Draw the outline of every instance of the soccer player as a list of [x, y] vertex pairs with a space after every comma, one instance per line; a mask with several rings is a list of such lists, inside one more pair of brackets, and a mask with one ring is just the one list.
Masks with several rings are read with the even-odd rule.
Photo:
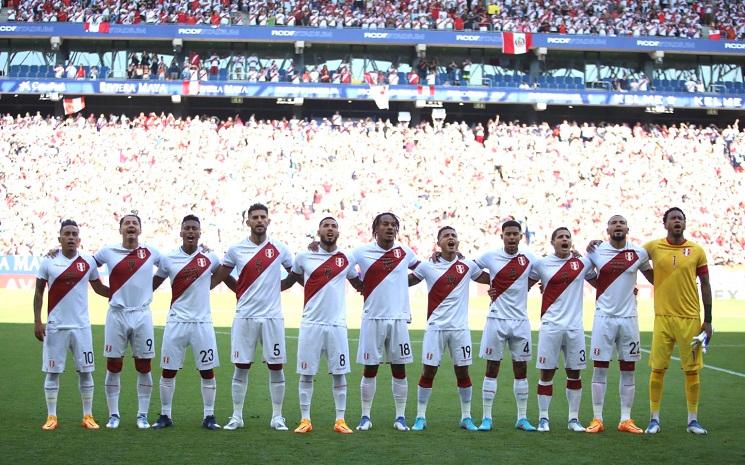
[[609, 241], [601, 244], [586, 256], [595, 267], [597, 275], [596, 288], [596, 308], [592, 332], [591, 351], [594, 366], [592, 380], [592, 389], [593, 419], [586, 431], [590, 433], [599, 433], [604, 431], [603, 414], [604, 399], [607, 385], [607, 373], [614, 350], [618, 353], [620, 373], [619, 387], [621, 415], [617, 430], [641, 435], [644, 431], [636, 425], [631, 417], [631, 409], [633, 405], [635, 392], [635, 362], [641, 359], [640, 341], [635, 292], [637, 269], [652, 283], [652, 273], [647, 252], [642, 248], [629, 242], [627, 236], [629, 230], [626, 219], [620, 215], [614, 215], [608, 220], [607, 227]]
[[418, 400], [417, 417], [411, 431], [421, 431], [427, 428], [426, 411], [436, 373], [445, 350], [449, 351], [454, 367], [460, 399], [461, 409], [460, 427], [469, 431], [477, 431], [471, 416], [472, 385], [467, 366], [472, 365], [472, 350], [471, 337], [468, 325], [468, 304], [470, 279], [488, 284], [488, 275], [473, 261], [459, 258], [458, 253], [459, 240], [454, 228], [447, 226], [440, 229], [437, 234], [437, 244], [441, 251], [433, 263], [427, 262], [420, 262], [409, 276], [409, 284], [414, 285], [425, 279], [428, 290], [427, 327], [424, 336], [422, 351], [423, 370], [418, 387]]
[[514, 376], [513, 391], [517, 407], [517, 418], [515, 427], [520, 430], [532, 432], [537, 430], [527, 419], [527, 405], [529, 390], [529, 384], [527, 378], [527, 363], [531, 358], [531, 330], [528, 317], [527, 302], [528, 291], [535, 281], [529, 279], [530, 273], [537, 259], [530, 251], [518, 249], [523, 235], [522, 228], [519, 222], [510, 220], [503, 223], [501, 236], [504, 246], [497, 250], [486, 252], [475, 261], [480, 267], [489, 270], [491, 303], [480, 345], [480, 357], [486, 360], [486, 371], [482, 387], [483, 407], [483, 418], [479, 430], [488, 431], [492, 429], [492, 407], [497, 389], [497, 379], [505, 345], [509, 345]]
[[153, 294], [152, 282], [153, 268], [159, 264], [161, 255], [155, 248], [138, 242], [141, 231], [141, 220], [135, 212], [123, 216], [120, 220], [121, 245], [116, 244], [102, 248], [94, 256], [98, 266], [107, 265], [109, 273], [110, 297], [105, 329], [104, 355], [107, 359], [107, 371], [105, 379], [105, 385], [109, 416], [106, 427], [114, 429], [119, 427], [120, 419], [119, 408], [120, 376], [123, 365], [123, 357], [128, 344], [131, 345], [137, 377], [138, 412], [136, 422], [138, 428], [145, 429], [150, 427], [147, 417], [152, 389], [151, 360], [155, 355], [154, 346], [154, 333], [150, 305]]
[[244, 427], [243, 407], [248, 387], [249, 370], [254, 360], [257, 344], [262, 344], [263, 356], [269, 370], [269, 388], [273, 412], [269, 427], [279, 431], [287, 431], [286, 421], [282, 414], [282, 408], [285, 392], [285, 380], [283, 365], [286, 361], [284, 322], [281, 308], [280, 293], [286, 287], [281, 281], [281, 268], [291, 271], [293, 256], [285, 244], [266, 235], [270, 220], [267, 207], [259, 202], [250, 206], [243, 216], [250, 231], [249, 237], [229, 248], [220, 267], [213, 278], [214, 286], [229, 276], [233, 269], [237, 269], [238, 275], [236, 287], [237, 308], [231, 331], [231, 358], [235, 366], [232, 384], [233, 413], [223, 428], [228, 431]]
[[372, 226], [373, 242], [355, 249], [352, 258], [359, 267], [364, 303], [357, 357], [357, 363], [364, 365], [363, 375], [360, 386], [362, 410], [361, 417], [357, 430], [364, 431], [372, 429], [371, 410], [376, 390], [376, 376], [380, 364], [387, 361], [391, 364], [393, 397], [395, 405], [394, 429], [401, 431], [409, 431], [405, 416], [408, 386], [405, 369], [405, 364], [414, 362], [407, 325], [410, 320], [410, 311], [408, 287], [408, 269], [414, 269], [419, 262], [412, 250], [406, 246], [395, 242], [401, 222], [394, 214], [386, 212], [375, 216]]
[[332, 377], [332, 392], [336, 411], [335, 432], [346, 434], [354, 433], [345, 422], [347, 390], [346, 374], [350, 372], [349, 363], [349, 349], [346, 322], [346, 314], [345, 283], [347, 279], [357, 279], [354, 262], [350, 260], [351, 254], [338, 249], [337, 244], [339, 229], [337, 221], [331, 217], [326, 217], [320, 221], [317, 233], [320, 240], [318, 250], [301, 252], [296, 256], [292, 270], [292, 279], [304, 285], [304, 308], [299, 333], [297, 353], [297, 372], [300, 376], [299, 383], [299, 394], [301, 417], [300, 425], [293, 431], [297, 433], [310, 433], [313, 429], [310, 413], [314, 378], [318, 371], [322, 354], [326, 353], [328, 370]]
[[187, 346], [191, 346], [196, 364], [201, 377], [201, 389], [204, 413], [203, 426], [213, 431], [220, 428], [215, 419], [214, 410], [216, 391], [216, 382], [213, 368], [219, 366], [219, 361], [214, 330], [212, 323], [209, 295], [212, 275], [220, 266], [220, 261], [214, 253], [201, 251], [198, 246], [201, 230], [200, 219], [194, 215], [187, 215], [182, 219], [180, 235], [182, 239], [181, 247], [162, 257], [156, 274], [153, 278], [153, 290], [157, 289], [168, 276], [170, 280], [172, 292], [171, 304], [164, 332], [161, 353], [162, 374], [160, 380], [161, 415], [151, 428], [158, 429], [169, 427], [173, 424], [171, 414], [177, 373], [183, 366], [184, 357]]
[[[701, 345], [690, 347], [691, 339], [704, 331], [708, 342], [712, 336], [712, 300], [706, 255], [701, 246], [685, 239], [686, 217], [680, 208], [672, 207], [663, 214], [663, 224], [668, 233], [665, 238], [652, 241], [644, 245], [654, 266], [654, 301], [655, 317], [650, 359], [651, 371], [649, 385], [651, 420], [645, 432], [653, 435], [660, 431], [660, 408], [664, 377], [674, 346], [678, 344], [681, 363], [685, 376], [684, 385], [688, 411], [688, 421], [687, 432], [695, 434], [707, 434], [707, 430], [698, 422], [697, 415], [700, 390], [700, 379], [699, 372], [703, 365]], [[700, 322], [700, 305], [696, 282], [697, 277], [700, 284], [704, 313], [703, 323]]]
[[[34, 317], [34, 332], [37, 339], [43, 342], [43, 358], [42, 371], [46, 373], [44, 385], [48, 416], [42, 430], [55, 430], [58, 425], [56, 408], [59, 388], [59, 374], [63, 372], [65, 367], [67, 349], [71, 351], [75, 367], [79, 377], [79, 388], [83, 409], [82, 427], [88, 429], [100, 429], [92, 415], [92, 405], [94, 386], [92, 374], [94, 368], [93, 345], [89, 318], [87, 286], [89, 282], [96, 293], [107, 298], [109, 294], [109, 288], [101, 283], [95, 262], [92, 256], [78, 253], [80, 241], [78, 224], [71, 220], [64, 220], [61, 225], [58, 239], [61, 247], [61, 253], [43, 259], [38, 270], [33, 303]], [[46, 328], [42, 322], [41, 315], [44, 291], [48, 285], [48, 315]]]
[[539, 331], [537, 367], [540, 371], [540, 379], [537, 387], [539, 410], [539, 423], [537, 428], [539, 432], [549, 432], [549, 409], [553, 391], [553, 378], [558, 365], [559, 355], [563, 353], [567, 378], [566, 393], [568, 404], [568, 430], [578, 432], [586, 431], [578, 420], [582, 390], [580, 372], [586, 365], [586, 356], [582, 317], [583, 297], [583, 286], [586, 278], [593, 286], [595, 276], [591, 262], [585, 257], [578, 257], [573, 254], [571, 234], [567, 228], [561, 227], [553, 231], [550, 239], [555, 252], [537, 261], [530, 273], [530, 278], [541, 282], [543, 287], [541, 310], [541, 327]]

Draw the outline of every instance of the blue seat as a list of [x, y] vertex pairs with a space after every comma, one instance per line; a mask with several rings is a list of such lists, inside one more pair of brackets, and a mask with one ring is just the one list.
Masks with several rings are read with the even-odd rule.
[[21, 77], [29, 77], [29, 72], [30, 66], [28, 65], [20, 65], [19, 74], [17, 74]]
[[109, 74], [109, 67], [103, 66], [101, 66], [99, 70], [99, 79], [104, 79], [108, 78]]
[[34, 77], [34, 78], [38, 77], [39, 71], [39, 65], [30, 65], [29, 70], [29, 77]]
[[20, 66], [18, 65], [11, 65], [9, 69], [9, 77], [18, 77], [20, 69]]
[[[219, 80], [228, 80], [228, 72], [227, 68], [220, 68], [219, 71], [218, 76]], [[280, 76], [282, 75], [281, 71], [279, 72]]]

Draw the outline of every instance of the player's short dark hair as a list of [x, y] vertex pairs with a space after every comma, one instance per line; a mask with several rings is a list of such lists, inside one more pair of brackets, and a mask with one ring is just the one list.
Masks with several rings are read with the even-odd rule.
[[450, 226], [445, 226], [441, 228], [440, 228], [437, 233], [437, 240], [439, 240], [442, 233], [446, 230], [453, 230], [455, 233], [456, 229]]
[[398, 217], [394, 214], [390, 212], [384, 212], [377, 215], [374, 219], [372, 225], [372, 235], [375, 239], [376, 235], [376, 230], [380, 223], [383, 216], [389, 215], [393, 218], [393, 222], [395, 226], [396, 232], [397, 233], [400, 227], [400, 222]]
[[142, 226], [142, 223], [140, 218], [137, 213], [133, 211], [127, 214], [124, 214], [120, 219], [120, 228], [123, 224], [123, 222], [126, 217], [133, 217], [137, 218], [138, 222], [139, 225]]
[[243, 219], [246, 220], [248, 219], [253, 211], [262, 210], [266, 212], [268, 216], [269, 211], [267, 206], [261, 203], [253, 203], [248, 209], [243, 212]]
[[191, 214], [187, 214], [182, 220], [181, 224], [185, 223], [187, 221], [194, 221], [201, 225], [200, 219], [195, 215]]
[[686, 220], [686, 216], [682, 209], [678, 207], [672, 207], [670, 208], [664, 212], [663, 217], [663, 223], [666, 223], [668, 217], [671, 212], [677, 211], [681, 213], [683, 217], [684, 220]]
[[568, 232], [569, 232], [571, 238], [571, 233], [567, 227], [559, 227], [553, 231], [551, 237], [551, 241], [555, 240], [556, 237], [560, 231], [564, 230]]
[[318, 226], [320, 227], [326, 220], [332, 220], [338, 224], [338, 222], [334, 217], [330, 216], [323, 217], [320, 221]]
[[69, 226], [73, 226], [77, 228], [79, 226], [78, 225], [74, 220], [70, 219], [65, 219], [67, 220], [63, 220], [60, 225], [60, 234], [61, 234], [64, 227]]
[[502, 231], [509, 227], [517, 227], [520, 232], [522, 232], [522, 228], [520, 223], [513, 219], [512, 220], [508, 220], [503, 223], [501, 227]]

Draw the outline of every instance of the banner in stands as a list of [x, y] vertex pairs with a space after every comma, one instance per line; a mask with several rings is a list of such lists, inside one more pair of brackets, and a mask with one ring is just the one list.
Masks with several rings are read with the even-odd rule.
[[[366, 85], [312, 84], [297, 84], [278, 82], [250, 83], [246, 82], [206, 81], [113, 80], [99, 81], [89, 80], [19, 79], [0, 79], [0, 94], [58, 94], [67, 96], [86, 95], [127, 95], [158, 96], [185, 95], [201, 97], [295, 98], [342, 100], [373, 100], [370, 87]], [[610, 92], [603, 90], [567, 90], [437, 86], [425, 95], [415, 86], [389, 86], [388, 101], [415, 101], [423, 99], [448, 103], [483, 103], [573, 105], [620, 106], [707, 109], [745, 109], [745, 96], [723, 96], [708, 94], [668, 93], [651, 91], [645, 92]]]
[[[418, 44], [437, 46], [502, 48], [502, 34], [498, 32], [413, 30], [342, 28], [294, 28], [245, 26], [163, 25], [140, 24], [136, 25], [110, 24], [106, 27], [93, 27], [85, 23], [0, 23], [0, 37], [37, 38], [48, 39], [54, 37], [98, 40], [115, 39], [148, 40], [171, 40], [177, 38], [198, 41], [208, 41], [287, 42], [305, 41], [312, 43], [406, 45], [412, 46]], [[745, 54], [745, 41], [736, 41], [666, 37], [613, 37], [589, 35], [532, 34], [532, 48], [543, 47], [550, 49], [635, 52], [660, 51], [705, 54], [725, 54], [732, 55]]]

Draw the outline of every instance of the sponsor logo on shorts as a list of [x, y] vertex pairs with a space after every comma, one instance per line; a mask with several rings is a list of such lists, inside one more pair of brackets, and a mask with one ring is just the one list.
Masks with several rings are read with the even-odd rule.
[[167, 364], [170, 362], [170, 358], [167, 356], [163, 356], [162, 361], [162, 363]]
[[432, 354], [431, 352], [426, 354], [426, 359], [428, 360], [432, 360], [433, 358], [433, 352]]
[[546, 363], [546, 358], [542, 356], [540, 357], [538, 357], [538, 359], [539, 363], [544, 364]]
[[597, 356], [599, 356], [601, 352], [599, 347], [595, 347], [593, 350], [593, 354]]
[[112, 352], [113, 348], [112, 345], [105, 345], [105, 352], [109, 353]]
[[307, 362], [303, 361], [302, 363], [301, 361], [301, 365], [300, 363], [302, 369], [307, 369], [308, 367], [308, 366]]

